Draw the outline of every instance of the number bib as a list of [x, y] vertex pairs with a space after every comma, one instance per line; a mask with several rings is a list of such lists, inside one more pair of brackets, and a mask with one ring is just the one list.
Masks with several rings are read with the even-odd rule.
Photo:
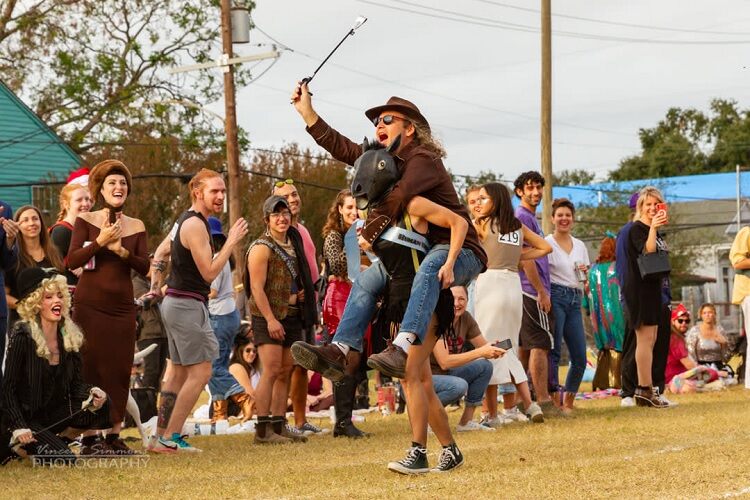
[[516, 246], [520, 246], [521, 243], [520, 234], [518, 231], [511, 232], [513, 233], [502, 234], [498, 236], [498, 242], [504, 244]]

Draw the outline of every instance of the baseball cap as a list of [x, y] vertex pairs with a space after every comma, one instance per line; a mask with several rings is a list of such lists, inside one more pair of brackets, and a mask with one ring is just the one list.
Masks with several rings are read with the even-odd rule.
[[209, 225], [210, 231], [210, 236], [224, 236], [222, 229], [221, 221], [217, 218], [210, 215], [207, 220]]
[[280, 205], [284, 208], [289, 209], [288, 203], [285, 197], [280, 196], [276, 195], [272, 195], [265, 200], [263, 204], [263, 214], [265, 218], [272, 213], [276, 212], [278, 210], [278, 206]]

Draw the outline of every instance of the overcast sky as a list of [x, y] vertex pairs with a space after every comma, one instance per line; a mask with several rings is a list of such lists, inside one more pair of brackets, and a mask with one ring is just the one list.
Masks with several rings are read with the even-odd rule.
[[[540, 168], [540, 15], [538, 2], [515, 0], [382, 0], [376, 3], [354, 0], [258, 0], [252, 16], [258, 27], [290, 48], [271, 69], [256, 82], [238, 92], [238, 122], [248, 133], [254, 147], [278, 149], [284, 143], [297, 142], [304, 147], [317, 147], [304, 130], [304, 124], [288, 100], [295, 81], [311, 73], [346, 32], [358, 14], [368, 16], [368, 22], [340, 48], [311, 84], [316, 111], [338, 130], [356, 141], [374, 132], [363, 113], [365, 109], [385, 102], [391, 94], [407, 98], [418, 106], [448, 150], [446, 164], [454, 173], [471, 175], [490, 169], [510, 180], [523, 170]], [[745, 1], [570, 0], [553, 2], [553, 75], [553, 170], [584, 168], [603, 178], [624, 157], [639, 151], [638, 128], [654, 126], [670, 106], [706, 108], [713, 97], [734, 98], [744, 107], [750, 107], [750, 4]], [[236, 45], [236, 51], [244, 55], [261, 52], [265, 48]], [[253, 44], [270, 40], [256, 29], [251, 34]], [[475, 24], [414, 14], [404, 9], [467, 21]], [[262, 61], [253, 70], [256, 75], [271, 63]], [[652, 40], [645, 44], [626, 40]], [[222, 104], [211, 107], [223, 113]]]

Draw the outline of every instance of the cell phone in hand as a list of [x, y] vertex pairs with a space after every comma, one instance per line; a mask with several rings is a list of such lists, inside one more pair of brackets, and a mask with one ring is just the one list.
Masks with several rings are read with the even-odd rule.
[[665, 203], [657, 203], [656, 205], [657, 215], [661, 215], [663, 213], [666, 218], [667, 214], [667, 204]]
[[495, 347], [503, 349], [507, 351], [512, 349], [512, 341], [509, 339], [504, 339], [493, 344]]

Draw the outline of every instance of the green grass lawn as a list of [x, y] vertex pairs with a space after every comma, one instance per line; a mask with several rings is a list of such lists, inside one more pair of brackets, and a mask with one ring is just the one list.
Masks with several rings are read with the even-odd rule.
[[[253, 434], [195, 437], [190, 440], [205, 452], [189, 456], [151, 456], [141, 468], [51, 469], [34, 468], [28, 463], [15, 463], [0, 469], [1, 498], [45, 497], [92, 498], [158, 497], [163, 498], [423, 498], [602, 498], [719, 498], [750, 497], [750, 390], [737, 387], [722, 392], [669, 397], [681, 403], [674, 409], [620, 408], [618, 398], [579, 402], [575, 418], [550, 420], [541, 425], [514, 423], [493, 433], [465, 433], [455, 436], [466, 458], [465, 466], [449, 474], [406, 477], [386, 471], [386, 462], [402, 458], [411, 440], [407, 416], [370, 414], [361, 427], [373, 435], [367, 440], [351, 441], [329, 435], [311, 438], [307, 444], [260, 447], [252, 444]], [[431, 463], [436, 462], [439, 445], [431, 435], [428, 445]], [[452, 412], [449, 416], [454, 427], [460, 412]], [[330, 427], [327, 419], [315, 423]]]

